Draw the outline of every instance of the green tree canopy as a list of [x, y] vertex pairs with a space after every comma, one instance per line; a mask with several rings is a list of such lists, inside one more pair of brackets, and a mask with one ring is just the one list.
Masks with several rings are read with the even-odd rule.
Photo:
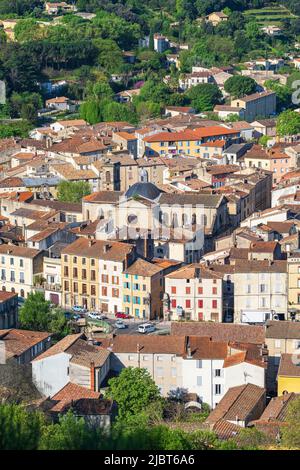
[[292, 401], [288, 406], [288, 410], [286, 420], [286, 426], [283, 426], [282, 429], [281, 444], [285, 447], [291, 449], [300, 449], [300, 398], [298, 397]]
[[20, 324], [21, 328], [32, 330], [43, 331], [47, 331], [49, 324], [49, 318], [51, 302], [45, 300], [44, 294], [41, 292], [31, 292], [28, 296], [20, 310], [19, 317]]
[[24, 329], [39, 331], [47, 331], [53, 334], [53, 340], [59, 340], [70, 333], [71, 329], [63, 311], [60, 307], [51, 308], [51, 302], [46, 300], [43, 293], [39, 291], [29, 294], [20, 311], [19, 316], [20, 327]]
[[109, 388], [108, 395], [112, 397], [116, 402], [118, 406], [118, 416], [123, 419], [131, 415], [135, 415], [143, 411], [151, 402], [159, 399], [160, 395], [159, 390], [149, 373], [144, 369], [128, 367], [123, 369], [118, 377], [109, 380]]
[[225, 91], [230, 94], [234, 98], [240, 98], [246, 95], [249, 95], [255, 92], [257, 85], [254, 79], [244, 76], [236, 75], [231, 77], [225, 82], [224, 87]]
[[41, 429], [44, 423], [43, 414], [26, 412], [22, 406], [14, 404], [0, 404], [0, 450], [37, 450]]
[[90, 450], [99, 448], [99, 437], [98, 432], [87, 427], [83, 418], [77, 419], [70, 410], [66, 415], [61, 416], [59, 419], [59, 423], [55, 424], [51, 424], [43, 427], [39, 445], [39, 450], [81, 450], [88, 449]]
[[91, 194], [91, 188], [89, 183], [85, 181], [71, 182], [73, 181], [61, 181], [58, 186], [58, 193], [57, 197], [59, 201], [66, 202], [70, 202], [77, 203], [81, 202], [82, 198], [87, 195]]
[[200, 84], [191, 88], [187, 91], [185, 95], [190, 101], [193, 108], [198, 112], [211, 111], [213, 110], [214, 106], [220, 102], [222, 98], [222, 94], [217, 85], [213, 84]]
[[277, 134], [282, 137], [296, 134], [300, 133], [300, 114], [296, 112], [291, 110], [287, 110], [280, 114], [277, 121]]

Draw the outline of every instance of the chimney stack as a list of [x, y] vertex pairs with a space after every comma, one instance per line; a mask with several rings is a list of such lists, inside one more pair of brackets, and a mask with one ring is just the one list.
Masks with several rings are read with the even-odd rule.
[[95, 391], [95, 364], [96, 363], [92, 362], [90, 364], [90, 389], [93, 391]]
[[106, 253], [109, 251], [110, 247], [110, 245], [109, 244], [105, 244], [103, 247], [103, 252]]

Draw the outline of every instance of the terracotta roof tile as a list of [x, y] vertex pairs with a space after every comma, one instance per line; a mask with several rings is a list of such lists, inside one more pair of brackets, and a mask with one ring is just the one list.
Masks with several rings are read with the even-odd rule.
[[85, 387], [70, 382], [66, 385], [58, 392], [51, 399], [59, 402], [53, 406], [51, 410], [53, 412], [60, 412], [69, 404], [73, 401], [81, 399], [100, 399], [100, 392], [93, 391]]
[[278, 372], [278, 376], [296, 377], [300, 377], [300, 355], [298, 354], [292, 355], [294, 354], [281, 354], [281, 358]]
[[89, 345], [85, 340], [79, 339], [69, 347], [66, 351], [67, 353], [73, 355], [69, 362], [75, 364], [85, 367], [90, 368], [91, 363], [93, 362], [95, 367], [102, 367], [106, 361], [110, 354], [110, 352], [92, 345]]
[[233, 324], [223, 324], [207, 322], [171, 322], [171, 335], [179, 336], [180, 335], [186, 335], [209, 336], [215, 341], [229, 341], [246, 342], [256, 344], [264, 344], [265, 340], [264, 327], [260, 326]]
[[33, 360], [36, 361], [41, 360], [55, 355], [64, 352], [77, 341], [77, 340], [83, 336], [82, 334], [73, 334], [67, 336], [58, 342], [46, 351], [36, 358]]
[[75, 241], [66, 247], [62, 252], [62, 254], [69, 254], [73, 255], [89, 257], [94, 258], [111, 260], [112, 261], [121, 262], [125, 260], [126, 256], [133, 252], [133, 246], [129, 244], [118, 242], [107, 241], [97, 240], [88, 240], [84, 238], [80, 238]]
[[8, 330], [0, 330], [0, 340], [4, 342], [5, 347], [6, 357], [17, 357], [40, 342], [47, 339], [51, 337], [51, 333], [26, 330], [16, 329], [10, 329]]

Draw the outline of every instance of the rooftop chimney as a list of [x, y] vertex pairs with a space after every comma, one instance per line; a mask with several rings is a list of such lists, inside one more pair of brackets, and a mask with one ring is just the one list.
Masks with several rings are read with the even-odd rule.
[[103, 252], [106, 253], [109, 251], [110, 247], [110, 245], [109, 244], [105, 244], [103, 247]]
[[187, 336], [186, 343], [187, 358], [190, 358], [188, 359], [192, 358], [191, 349], [189, 336]]
[[96, 363], [92, 362], [90, 364], [90, 387], [92, 391], [95, 391], [95, 364]]

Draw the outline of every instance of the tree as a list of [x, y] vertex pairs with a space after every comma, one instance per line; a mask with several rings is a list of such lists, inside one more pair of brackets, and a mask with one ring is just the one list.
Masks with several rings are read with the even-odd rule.
[[282, 137], [296, 134], [300, 133], [300, 114], [296, 112], [291, 110], [287, 110], [280, 114], [277, 121], [277, 134]]
[[43, 29], [37, 22], [34, 18], [25, 18], [27, 19], [23, 19], [19, 20], [14, 29], [15, 38], [19, 42], [31, 41], [39, 38], [42, 37], [43, 33]]
[[13, 92], [11, 97], [9, 101], [10, 105], [11, 117], [20, 117], [25, 120], [33, 124], [36, 122], [38, 115], [38, 110], [43, 106], [41, 95], [38, 93], [33, 93], [27, 92], [19, 93]]
[[87, 84], [86, 93], [89, 98], [95, 99], [99, 101], [101, 101], [105, 99], [110, 100], [112, 100], [114, 93], [107, 80], [103, 79], [104, 80], [100, 80], [95, 83], [94, 82], [90, 82]]
[[59, 423], [55, 424], [51, 424], [42, 428], [42, 432], [39, 444], [39, 450], [81, 450], [86, 449], [90, 450], [95, 449], [99, 446], [99, 436], [97, 432], [87, 427], [83, 418], [76, 418], [70, 410], [67, 413], [59, 418]]
[[98, 100], [94, 100], [90, 99], [80, 105], [80, 117], [90, 124], [92, 125], [102, 121], [102, 108], [101, 104]]
[[276, 93], [277, 110], [280, 112], [290, 106], [292, 102], [292, 94], [291, 90], [288, 86], [284, 85], [281, 84], [274, 80], [267, 80], [265, 83], [265, 87], [269, 90], [270, 90]]
[[28, 133], [31, 128], [32, 130], [32, 126], [31, 126], [28, 121], [19, 121], [21, 122], [5, 124], [0, 124], [0, 138], [6, 138], [15, 136], [24, 138], [28, 137]]
[[[110, 39], [94, 39], [93, 44], [97, 47], [98, 55], [96, 60], [99, 65], [110, 73], [118, 72], [122, 69], [123, 65], [123, 59], [122, 52], [116, 42]], [[113, 57], [113, 60], [110, 58]]]
[[102, 114], [103, 121], [125, 121], [130, 122], [134, 124], [137, 122], [137, 118], [133, 109], [126, 105], [111, 101], [103, 105]]
[[41, 292], [31, 292], [28, 296], [20, 310], [19, 319], [20, 323], [20, 327], [24, 329], [40, 331], [47, 331], [49, 324], [50, 302], [45, 300], [44, 294]]
[[240, 98], [246, 95], [249, 95], [255, 92], [257, 85], [254, 79], [249, 77], [245, 77], [240, 75], [236, 75], [231, 77], [225, 82], [224, 87], [225, 91], [235, 98]]
[[268, 442], [268, 438], [267, 437], [264, 433], [260, 431], [255, 428], [243, 428], [238, 434], [237, 439], [238, 447], [245, 450], [257, 450], [261, 448], [264, 448]]
[[81, 202], [82, 198], [90, 194], [91, 192], [91, 188], [89, 183], [85, 181], [71, 182], [73, 181], [61, 181], [58, 186], [58, 192], [57, 197], [59, 201], [66, 202], [72, 202], [77, 203]]
[[286, 418], [286, 426], [282, 426], [281, 439], [281, 445], [287, 448], [292, 449], [300, 449], [300, 397], [296, 397], [288, 406], [288, 410]]
[[28, 412], [21, 406], [14, 404], [0, 404], [0, 450], [37, 450], [41, 429], [44, 422], [43, 416], [39, 413], [33, 412]]
[[211, 111], [213, 110], [214, 106], [220, 102], [222, 98], [222, 94], [217, 85], [213, 84], [199, 84], [189, 89], [186, 93], [187, 98], [189, 99], [193, 108], [198, 112]]
[[56, 340], [60, 340], [72, 332], [68, 321], [62, 309], [58, 307], [51, 309], [51, 311], [49, 317], [49, 322], [48, 331], [53, 334], [53, 339]]
[[162, 111], [162, 107], [157, 103], [150, 101], [143, 101], [137, 103], [136, 107], [137, 115], [138, 113], [140, 119], [144, 120], [160, 116]]
[[164, 83], [155, 81], [156, 80], [147, 80], [143, 86], [140, 91], [139, 97], [139, 101], [150, 101], [154, 102], [158, 104], [163, 104], [167, 102], [170, 91], [168, 87]]
[[71, 333], [71, 329], [63, 311], [59, 307], [51, 308], [51, 302], [46, 300], [43, 293], [38, 291], [34, 293], [29, 294], [22, 307], [19, 315], [20, 327], [24, 329], [40, 331], [46, 331], [53, 334], [53, 340], [59, 340]]
[[109, 382], [109, 388], [108, 395], [114, 399], [118, 406], [118, 417], [122, 420], [131, 415], [135, 415], [141, 412], [152, 402], [159, 399], [160, 395], [159, 390], [149, 373], [149, 372], [143, 369], [129, 367], [122, 370], [119, 377], [110, 379]]

